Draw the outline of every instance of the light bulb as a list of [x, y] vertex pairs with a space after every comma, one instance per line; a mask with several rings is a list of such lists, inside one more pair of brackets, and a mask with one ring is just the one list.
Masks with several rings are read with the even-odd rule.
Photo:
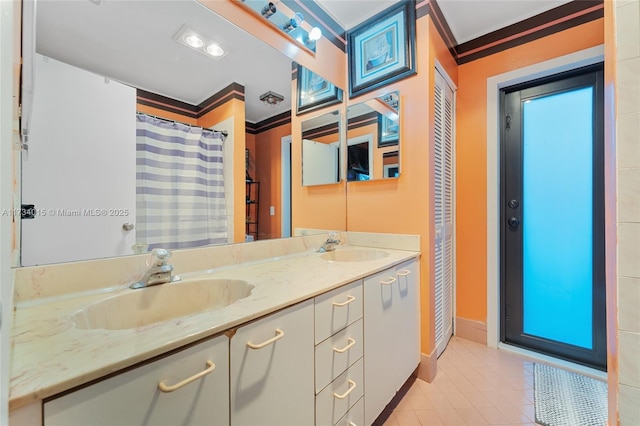
[[288, 32], [292, 31], [296, 28], [304, 21], [304, 17], [301, 13], [297, 12], [296, 12], [292, 18], [286, 22], [282, 29]]
[[309, 40], [314, 41], [316, 41], [320, 39], [322, 35], [322, 33], [321, 29], [317, 27], [313, 27], [310, 31], [308, 35]]
[[185, 37], [185, 42], [190, 46], [194, 48], [199, 48], [203, 46], [204, 44], [203, 40], [197, 35], [189, 35]]
[[218, 57], [222, 56], [225, 53], [223, 48], [222, 48], [218, 45], [214, 43], [210, 44], [206, 47], [206, 49], [207, 53], [211, 55], [211, 56]]

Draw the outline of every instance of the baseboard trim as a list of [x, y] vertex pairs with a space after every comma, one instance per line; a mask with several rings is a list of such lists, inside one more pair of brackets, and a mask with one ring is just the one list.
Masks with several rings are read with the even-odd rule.
[[485, 345], [487, 345], [487, 324], [479, 321], [471, 320], [459, 317], [456, 317], [456, 322], [455, 335], [461, 338]]
[[417, 371], [416, 376], [420, 379], [427, 382], [431, 383], [436, 376], [437, 370], [437, 359], [436, 350], [434, 349], [431, 354], [421, 354], [420, 358], [420, 362]]

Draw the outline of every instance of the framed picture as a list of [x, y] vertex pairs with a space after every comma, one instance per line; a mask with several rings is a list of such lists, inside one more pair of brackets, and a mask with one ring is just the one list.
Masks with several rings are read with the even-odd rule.
[[296, 115], [297, 115], [342, 102], [343, 91], [325, 79], [298, 64], [297, 69], [297, 104]]
[[399, 124], [397, 120], [394, 121], [383, 115], [379, 114], [378, 117], [378, 147], [381, 147], [394, 145], [398, 145], [399, 135]]
[[347, 37], [349, 76], [349, 97], [354, 97], [415, 74], [415, 1], [407, 0], [386, 10], [359, 25], [348, 32]]

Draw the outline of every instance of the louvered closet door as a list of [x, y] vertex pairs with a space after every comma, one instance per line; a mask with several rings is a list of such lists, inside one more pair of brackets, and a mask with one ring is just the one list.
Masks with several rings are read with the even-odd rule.
[[438, 356], [443, 352], [453, 332], [453, 257], [454, 249], [453, 226], [453, 146], [454, 100], [453, 92], [440, 73], [436, 70], [434, 117], [435, 138], [434, 147], [434, 183], [435, 205], [434, 217], [435, 223], [435, 306], [436, 310], [435, 317], [436, 348]]

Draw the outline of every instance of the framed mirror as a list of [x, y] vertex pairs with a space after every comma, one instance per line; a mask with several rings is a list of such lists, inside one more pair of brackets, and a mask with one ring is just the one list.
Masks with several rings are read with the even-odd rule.
[[302, 186], [308, 186], [334, 184], [340, 182], [340, 156], [342, 143], [341, 139], [341, 115], [339, 109], [305, 120], [301, 123], [302, 135]]
[[382, 96], [349, 106], [347, 110], [347, 168], [346, 177], [348, 182], [395, 178], [400, 177], [400, 119], [399, 92], [392, 92]]

